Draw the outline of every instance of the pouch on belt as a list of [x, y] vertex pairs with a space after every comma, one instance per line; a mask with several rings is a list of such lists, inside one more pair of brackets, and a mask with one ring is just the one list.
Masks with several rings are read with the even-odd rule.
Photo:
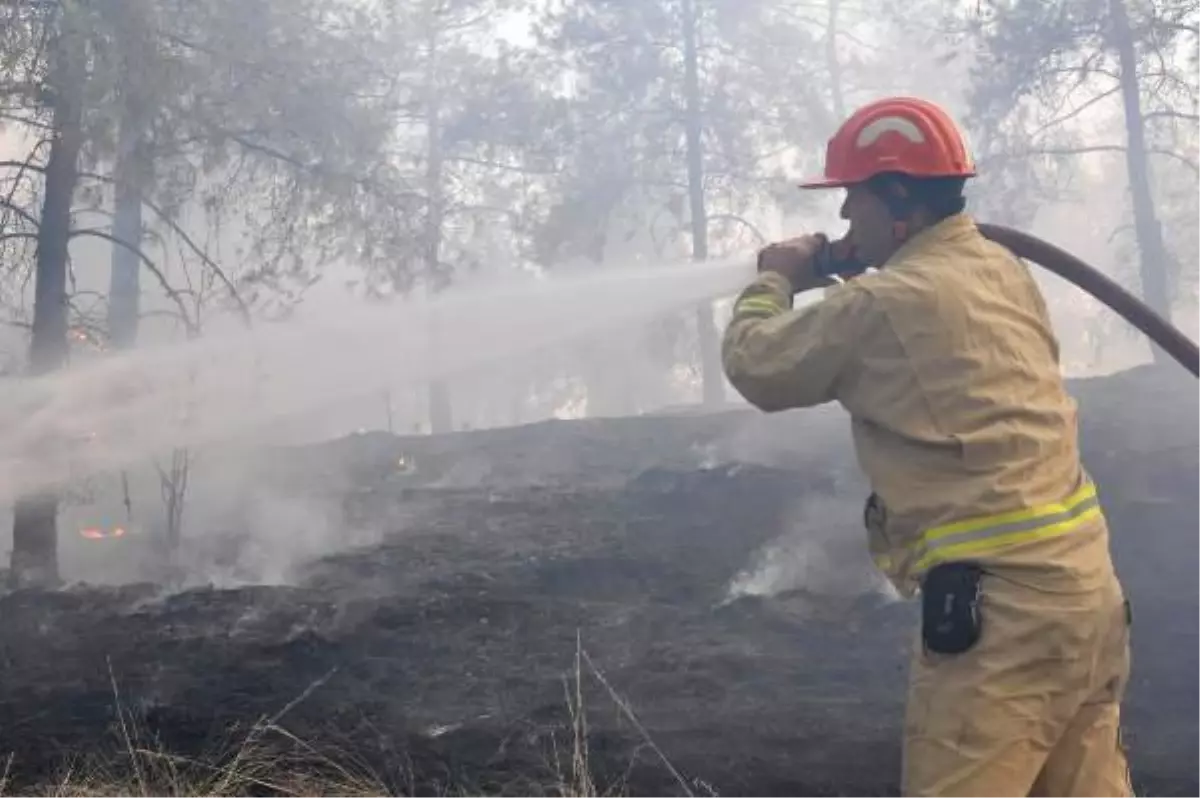
[[939, 654], [958, 654], [968, 651], [977, 643], [982, 632], [982, 618], [980, 613], [982, 568], [976, 564], [968, 562], [951, 562], [937, 565], [929, 570], [923, 578], [921, 589], [922, 621], [921, 632], [923, 644], [927, 651]]

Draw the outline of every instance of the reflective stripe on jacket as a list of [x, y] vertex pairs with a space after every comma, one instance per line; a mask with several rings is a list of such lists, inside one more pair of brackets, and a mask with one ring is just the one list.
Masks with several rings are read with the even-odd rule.
[[1040, 540], [1072, 531], [1084, 523], [1101, 515], [1099, 501], [1094, 484], [1089, 481], [1063, 501], [986, 517], [964, 520], [925, 530], [918, 540], [916, 568], [923, 570], [942, 562], [967, 559], [1002, 550], [1017, 543]]
[[723, 364], [730, 383], [751, 403], [769, 412], [837, 400], [849, 411], [857, 456], [878, 498], [875, 519], [868, 523], [871, 555], [903, 594], [912, 594], [928, 566], [949, 559], [968, 559], [1036, 571], [1055, 571], [1078, 581], [1111, 573], [1106, 526], [1078, 454], [1076, 408], [1062, 381], [1057, 345], [1043, 298], [1027, 267], [1008, 251], [984, 238], [969, 217], [961, 213], [925, 230], [906, 242], [880, 270], [827, 290], [822, 301], [794, 311], [789, 281], [773, 273], [762, 273], [738, 298], [722, 344]]

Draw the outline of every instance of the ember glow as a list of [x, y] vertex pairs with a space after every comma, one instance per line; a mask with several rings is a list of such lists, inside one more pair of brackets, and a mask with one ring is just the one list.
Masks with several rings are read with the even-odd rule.
[[86, 539], [93, 540], [99, 540], [113, 538], [119, 538], [125, 536], [126, 530], [122, 527], [115, 527], [110, 530], [106, 530], [98, 527], [86, 527], [79, 530], [80, 536]]

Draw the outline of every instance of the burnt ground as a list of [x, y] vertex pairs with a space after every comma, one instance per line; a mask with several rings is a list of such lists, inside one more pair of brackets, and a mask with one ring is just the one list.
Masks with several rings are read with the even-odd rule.
[[[643, 794], [677, 794], [684, 789], [645, 742], [648, 735], [695, 791], [725, 794], [880, 794], [896, 792], [907, 650], [914, 631], [913, 606], [890, 602], [867, 586], [857, 526], [864, 487], [854, 471], [846, 429], [819, 412], [766, 416], [741, 411], [540, 424], [518, 429], [408, 439], [369, 435], [278, 453], [271, 491], [327, 494], [343, 502], [346, 529], [382, 525], [384, 542], [313, 562], [293, 586], [190, 590], [168, 595], [151, 585], [13, 593], [0, 598], [0, 752], [13, 752], [10, 779], [18, 785], [50, 779], [66, 753], [94, 749], [111, 736], [117, 701], [164, 748], [189, 755], [209, 751], [255, 720], [288, 709], [280, 723], [301, 738], [339, 745], [407, 791], [545, 792], [564, 769], [573, 733], [565, 686], [573, 679], [578, 646], [588, 655], [581, 671], [592, 770], [601, 786]], [[1134, 679], [1125, 709], [1135, 782], [1141, 794], [1195, 795], [1198, 789], [1197, 389], [1190, 376], [1147, 368], [1076, 383], [1086, 461], [1100, 485], [1111, 521], [1118, 567], [1134, 606]], [[780, 596], [725, 600], [729, 581], [776, 538], [831, 540], [825, 522], [854, 547], [828, 543], [824, 572]], [[619, 707], [614, 691], [637, 716], [645, 735]], [[416, 470], [397, 469], [401, 455]]]

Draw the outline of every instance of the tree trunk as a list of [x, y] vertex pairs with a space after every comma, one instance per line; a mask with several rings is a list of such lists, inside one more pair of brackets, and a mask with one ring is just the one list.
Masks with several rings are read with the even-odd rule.
[[[61, 30], [55, 42], [51, 90], [52, 122], [53, 132], [47, 164], [36, 256], [34, 317], [30, 344], [29, 371], [32, 378], [57, 370], [66, 364], [69, 353], [68, 332], [67, 261], [73, 196], [78, 177], [78, 158], [82, 144], [81, 113], [83, 83], [82, 38], [73, 34], [71, 11], [64, 12]], [[49, 490], [18, 498], [15, 502], [10, 577], [14, 587], [51, 586], [58, 584], [57, 539], [57, 494]]]
[[[426, 83], [427, 99], [427, 160], [426, 179], [427, 211], [424, 235], [424, 256], [426, 272], [436, 291], [442, 290], [450, 280], [443, 274], [440, 256], [442, 246], [444, 214], [443, 159], [440, 122], [440, 103], [436, 54], [438, 43], [435, 20], [431, 20], [428, 44]], [[451, 432], [453, 427], [452, 407], [449, 388], [443, 376], [436, 376], [429, 383], [428, 396], [431, 432], [437, 434]], [[428, 356], [436, 363], [439, 343], [436, 323], [431, 336], [431, 350]]]
[[452, 407], [448, 387], [444, 379], [436, 378], [429, 383], [428, 396], [431, 433], [440, 434], [451, 432], [453, 427]]
[[840, 65], [837, 52], [838, 19], [840, 0], [829, 0], [828, 9], [825, 52], [830, 81], [832, 106], [837, 124], [841, 124], [845, 119], [846, 115]]
[[[110, 281], [107, 318], [110, 346], [115, 350], [127, 350], [135, 347], [140, 327], [140, 277], [141, 261], [138, 254], [143, 242], [142, 194], [149, 185], [152, 163], [144, 140], [143, 117], [134, 101], [130, 98], [121, 121], [114, 173], [115, 193], [112, 235], [129, 246], [113, 243], [110, 255]], [[159, 467], [160, 486], [165, 515], [164, 526], [158, 542], [163, 578], [167, 584], [176, 584], [181, 577], [178, 556], [182, 535], [182, 524], [191, 454], [187, 448], [172, 449], [170, 470]], [[132, 523], [132, 507], [130, 503], [127, 507], [128, 520]]]
[[[146, 157], [141, 140], [141, 122], [138, 114], [131, 109], [123, 118], [119, 133], [119, 150], [115, 165], [115, 203], [112, 233], [115, 238], [137, 249], [141, 246], [143, 236], [141, 195], [145, 185]], [[113, 244], [111, 251], [110, 282], [107, 319], [110, 343], [114, 349], [129, 349], [136, 343], [139, 323], [140, 273], [141, 264], [137, 253], [128, 247]]]
[[80, 116], [77, 89], [60, 92], [54, 100], [53, 135], [47, 164], [36, 257], [34, 313], [30, 346], [29, 370], [32, 377], [61, 369], [69, 358], [68, 328], [67, 263], [69, 239], [71, 231], [71, 209], [77, 178], [77, 161], [81, 146]]
[[[1143, 297], [1152, 308], [1169, 319], [1171, 302], [1167, 279], [1167, 253], [1151, 190], [1152, 181], [1145, 139], [1145, 124], [1141, 106], [1136, 53], [1124, 0], [1110, 0], [1111, 31], [1120, 66], [1120, 85], [1124, 109], [1124, 117], [1127, 136], [1126, 161], [1138, 249]], [[1155, 346], [1154, 354], [1156, 361], [1166, 358], [1165, 354]]]
[[[708, 223], [705, 198], [702, 141], [703, 125], [698, 70], [696, 18], [694, 0], [683, 0], [682, 13], [685, 76], [685, 133], [693, 260], [702, 262], [708, 258]], [[724, 399], [723, 374], [716, 327], [711, 302], [705, 302], [698, 306], [696, 312], [697, 330], [701, 362], [702, 400], [705, 405], [719, 405]]]
[[182, 539], [182, 521], [184, 512], [191, 461], [190, 450], [183, 448], [177, 448], [172, 451], [171, 463], [169, 470], [160, 469], [160, 487], [166, 515], [166, 527], [164, 536], [165, 554], [168, 560], [167, 565], [174, 571], [175, 559]]

